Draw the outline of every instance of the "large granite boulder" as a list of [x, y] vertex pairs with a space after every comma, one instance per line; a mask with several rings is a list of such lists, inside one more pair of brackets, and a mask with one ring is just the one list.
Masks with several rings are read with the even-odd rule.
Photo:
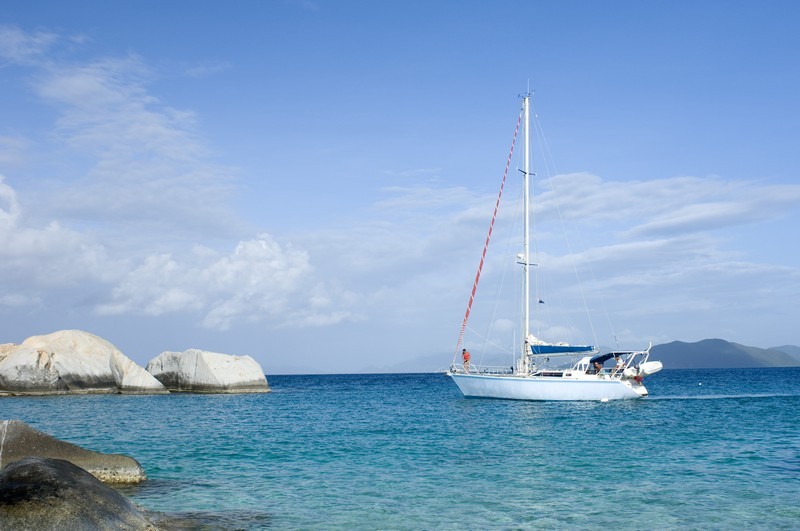
[[0, 344], [0, 361], [2, 361], [8, 354], [10, 352], [14, 350], [19, 346], [13, 343], [6, 343], [4, 344]]
[[135, 459], [121, 454], [106, 454], [85, 449], [73, 444], [57, 439], [18, 420], [2, 420], [0, 424], [0, 470], [13, 463], [32, 456], [66, 460], [84, 469], [103, 482], [123, 484], [139, 483], [147, 478], [143, 469]]
[[44, 394], [89, 393], [163, 394], [168, 392], [161, 383], [123, 354], [111, 343], [93, 334], [76, 330], [63, 330], [51, 334], [30, 337], [20, 345], [10, 347], [6, 344], [0, 348], [0, 394]]
[[78, 529], [109, 530], [157, 530], [147, 513], [114, 489], [105, 485], [83, 469], [65, 460], [36, 457], [29, 457], [9, 465], [0, 471], [0, 526], [4, 529], [45, 531], [50, 530]]
[[235, 356], [192, 349], [181, 352], [164, 352], [148, 363], [147, 370], [171, 391], [214, 393], [232, 393], [269, 392], [270, 389], [262, 368], [251, 356]]

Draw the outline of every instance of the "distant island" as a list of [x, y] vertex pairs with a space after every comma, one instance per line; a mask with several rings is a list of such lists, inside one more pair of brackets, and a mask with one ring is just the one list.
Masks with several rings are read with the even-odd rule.
[[789, 345], [768, 348], [766, 349], [746, 346], [720, 339], [707, 339], [692, 343], [679, 341], [653, 346], [651, 350], [651, 359], [657, 359], [663, 362], [665, 368], [744, 368], [800, 366], [800, 347]]
[[[705, 339], [694, 343], [678, 341], [652, 346], [650, 359], [662, 361], [665, 369], [789, 367], [800, 366], [800, 346], [789, 345], [767, 348], [750, 347], [720, 339]], [[390, 366], [373, 366], [364, 368], [362, 372], [376, 373], [439, 372], [449, 367], [450, 359], [443, 359], [442, 354], [420, 357], [412, 358]], [[508, 363], [507, 357], [487, 356], [480, 362], [485, 365], [503, 365]], [[607, 347], [600, 347], [601, 353], [613, 350]], [[477, 358], [473, 349], [473, 359]]]

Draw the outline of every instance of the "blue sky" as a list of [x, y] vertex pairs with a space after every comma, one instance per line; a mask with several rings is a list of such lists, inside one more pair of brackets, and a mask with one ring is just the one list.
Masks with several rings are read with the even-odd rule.
[[[29, 336], [72, 327], [100, 334], [141, 365], [165, 350], [196, 348], [255, 357], [269, 373], [439, 369], [451, 360], [523, 93], [530, 85], [555, 166], [536, 182], [541, 270], [552, 282], [546, 305], [554, 319], [541, 330], [545, 338], [634, 347], [715, 337], [761, 347], [800, 343], [795, 322], [800, 303], [800, 263], [796, 246], [800, 213], [800, 108], [795, 99], [800, 75], [800, 39], [794, 26], [800, 12], [796, 2], [416, 2], [412, 1], [56, 2], [6, 0], [0, 11], [0, 342], [20, 342]], [[501, 266], [489, 262], [466, 344], [479, 352], [478, 334], [508, 344], [512, 313], [492, 310], [490, 294], [504, 277]], [[499, 232], [514, 211], [504, 205], [493, 250], [507, 249]], [[553, 236], [566, 225], [572, 253]], [[594, 315], [591, 326], [576, 313], [586, 306]]]

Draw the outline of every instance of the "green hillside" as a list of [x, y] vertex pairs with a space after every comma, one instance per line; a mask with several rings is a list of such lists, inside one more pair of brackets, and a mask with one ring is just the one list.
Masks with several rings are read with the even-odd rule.
[[771, 350], [783, 352], [787, 354], [793, 358], [800, 364], [800, 347], [792, 345], [783, 345], [785, 346], [773, 347], [767, 350]]
[[800, 352], [800, 347], [789, 346], [766, 349], [745, 346], [720, 339], [707, 339], [693, 343], [677, 341], [652, 347], [650, 360], [661, 360], [665, 368], [740, 368], [800, 366], [800, 358], [794, 356], [792, 352]]

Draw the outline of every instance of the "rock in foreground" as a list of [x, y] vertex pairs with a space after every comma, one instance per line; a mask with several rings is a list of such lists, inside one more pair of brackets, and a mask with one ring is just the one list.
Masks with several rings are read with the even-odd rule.
[[3, 529], [26, 530], [102, 529], [157, 530], [144, 511], [113, 489], [103, 484], [83, 469], [65, 460], [31, 457], [9, 465], [0, 471], [0, 520]]
[[138, 483], [146, 479], [143, 468], [135, 459], [121, 454], [107, 454], [91, 451], [53, 437], [35, 429], [20, 420], [5, 420], [0, 422], [0, 469], [29, 457], [36, 457], [66, 460], [84, 469], [103, 482], [116, 483]]
[[258, 393], [270, 391], [263, 369], [251, 356], [234, 356], [195, 349], [189, 349], [183, 352], [164, 352], [148, 363], [147, 370], [167, 388], [171, 391], [214, 393]]
[[65, 330], [46, 335], [29, 337], [19, 346], [4, 345], [0, 352], [0, 394], [46, 394], [91, 393], [163, 394], [168, 392], [161, 383], [123, 354], [111, 343], [93, 334], [76, 330]]

